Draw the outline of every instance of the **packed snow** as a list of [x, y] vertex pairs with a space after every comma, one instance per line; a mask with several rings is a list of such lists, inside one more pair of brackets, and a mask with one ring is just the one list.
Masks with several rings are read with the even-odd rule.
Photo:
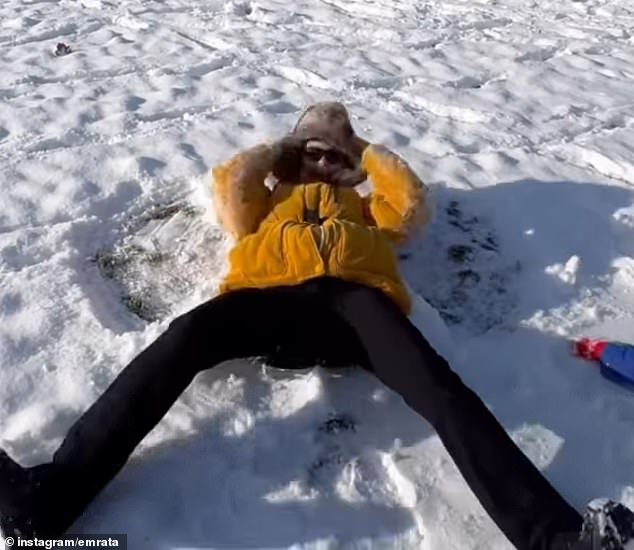
[[[634, 507], [634, 395], [602, 379], [594, 367], [570, 357], [568, 339], [584, 334], [634, 342], [634, 5], [628, 0], [294, 0], [4, 0], [0, 6], [0, 446], [26, 465], [48, 460], [71, 424], [131, 359], [163, 331], [170, 319], [215, 294], [230, 244], [216, 223], [209, 193], [208, 169], [244, 147], [285, 134], [308, 103], [334, 99], [349, 106], [358, 133], [403, 155], [433, 190], [437, 213], [433, 224], [400, 253], [402, 270], [417, 299], [413, 320], [492, 409], [523, 450], [578, 509], [595, 496], [611, 497]], [[144, 442], [133, 459], [75, 526], [77, 532], [127, 533], [131, 550], [248, 548], [501, 550], [511, 547], [474, 498], [431, 428], [395, 395], [359, 369], [282, 372], [253, 361], [237, 361], [203, 373]]]

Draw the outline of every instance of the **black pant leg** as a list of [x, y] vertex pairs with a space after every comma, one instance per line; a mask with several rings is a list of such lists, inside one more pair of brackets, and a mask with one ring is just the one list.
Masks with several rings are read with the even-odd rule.
[[536, 550], [562, 548], [556, 540], [564, 533], [579, 533], [583, 519], [554, 489], [515, 444], [478, 396], [463, 383], [442, 357], [437, 354], [416, 328], [388, 297], [379, 291], [356, 285], [340, 293], [332, 300], [335, 310], [351, 325], [367, 352], [368, 367], [389, 387], [401, 395], [406, 403], [431, 423], [469, 486], [495, 522], [517, 548]]
[[[267, 356], [280, 358], [289, 367], [294, 365], [289, 358], [308, 364], [317, 362], [324, 329], [330, 336], [325, 342], [333, 342], [332, 337], [341, 334], [336, 325], [345, 325], [323, 306], [315, 307], [320, 282], [316, 281], [305, 285], [267, 289], [246, 289], [222, 295], [175, 319], [161, 336], [125, 367], [103, 394], [74, 424], [54, 456], [53, 461], [60, 483], [73, 490], [66, 490], [63, 518], [59, 518], [55, 530], [63, 532], [88, 503], [120, 470], [143, 437], [159, 422], [197, 373], [226, 360], [240, 357]], [[326, 346], [332, 356], [336, 347]]]

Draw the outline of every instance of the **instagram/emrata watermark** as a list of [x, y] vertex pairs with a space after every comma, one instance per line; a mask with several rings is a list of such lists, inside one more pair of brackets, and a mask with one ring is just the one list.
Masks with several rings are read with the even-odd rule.
[[65, 535], [54, 539], [34, 538], [9, 537], [5, 538], [5, 545], [7, 550], [17, 548], [42, 548], [49, 550], [59, 548], [116, 548], [119, 550], [127, 550], [127, 535], [123, 534], [116, 534], [112, 535], [104, 534], [98, 535]]

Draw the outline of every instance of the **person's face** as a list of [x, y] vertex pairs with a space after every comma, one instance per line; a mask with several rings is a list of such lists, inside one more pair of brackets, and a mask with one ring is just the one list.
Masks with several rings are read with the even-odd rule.
[[352, 168], [346, 155], [339, 151], [324, 144], [312, 144], [309, 141], [305, 146], [302, 155], [302, 159], [301, 180], [305, 182], [312, 181], [319, 181], [330, 182], [335, 174], [342, 170]]

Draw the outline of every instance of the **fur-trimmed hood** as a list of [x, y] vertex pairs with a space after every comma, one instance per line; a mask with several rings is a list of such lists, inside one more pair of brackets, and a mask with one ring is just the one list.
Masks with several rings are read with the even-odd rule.
[[367, 144], [356, 135], [352, 126], [348, 112], [343, 104], [336, 102], [321, 102], [308, 107], [300, 117], [291, 133], [292, 136], [304, 140], [315, 140], [323, 142], [347, 155], [352, 165], [356, 167], [360, 164], [364, 148]]

